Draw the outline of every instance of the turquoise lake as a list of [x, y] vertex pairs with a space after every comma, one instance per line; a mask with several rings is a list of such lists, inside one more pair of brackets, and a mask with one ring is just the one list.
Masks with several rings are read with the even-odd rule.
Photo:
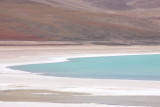
[[80, 58], [76, 58], [68, 59], [71, 61], [65, 62], [54, 63], [40, 64], [34, 64], [28, 65], [14, 66], [8, 68], [19, 70], [31, 72], [36, 73], [41, 73], [45, 75], [55, 76], [62, 77], [67, 77], [82, 78], [86, 78], [105, 79], [121, 79], [140, 80], [160, 80], [160, 55], [130, 55], [128, 56], [118, 56], [102, 57], [98, 57]]

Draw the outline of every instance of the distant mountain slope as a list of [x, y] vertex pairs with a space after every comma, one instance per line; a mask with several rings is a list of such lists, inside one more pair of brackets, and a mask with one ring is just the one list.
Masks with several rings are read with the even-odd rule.
[[136, 1], [131, 0], [134, 2], [130, 3], [130, 6], [137, 8], [147, 8], [145, 9], [154, 8], [159, 8], [160, 6], [160, 0], [134, 0]]
[[84, 2], [88, 2], [89, 4], [93, 4], [92, 5], [97, 7], [100, 8], [112, 10], [133, 10], [139, 8], [145, 9], [150, 8], [159, 8], [160, 6], [160, 0], [83, 0]]
[[[160, 25], [152, 21], [140, 18], [132, 17], [134, 16], [119, 15], [119, 12], [115, 11], [108, 11], [108, 9], [105, 9], [98, 6], [93, 5], [90, 0], [86, 1], [76, 0], [0, 0], [0, 40], [44, 40], [67, 41], [106, 41], [107, 44], [135, 45], [141, 45], [160, 44]], [[93, 3], [98, 1], [92, 0]]]
[[[33, 1], [41, 3], [55, 7], [64, 8], [64, 7], [69, 9], [76, 10], [88, 11], [101, 12], [106, 13], [104, 12], [118, 14], [129, 16], [128, 15], [135, 17], [142, 18], [160, 23], [160, 18], [158, 12], [159, 14], [160, 6], [160, 0], [30, 0]], [[121, 14], [121, 12], [124, 12], [124, 14]]]
[[93, 9], [108, 10], [131, 10], [142, 8], [146, 9], [147, 8], [156, 8], [160, 7], [160, 0], [31, 0], [29, 1], [33, 1], [49, 5], [62, 7], [62, 6], [65, 7], [77, 9], [91, 9], [95, 10]]
[[92, 5], [97, 7], [100, 8], [104, 9], [117, 10], [128, 10], [132, 9], [132, 7], [128, 5], [127, 4], [125, 1], [121, 0], [82, 0], [90, 3], [92, 4]]

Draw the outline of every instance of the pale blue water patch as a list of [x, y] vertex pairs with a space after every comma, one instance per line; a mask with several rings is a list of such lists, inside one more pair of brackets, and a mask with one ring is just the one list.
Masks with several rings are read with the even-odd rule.
[[105, 79], [127, 79], [146, 80], [160, 80], [160, 55], [130, 55], [128, 56], [118, 56], [102, 57], [98, 57], [80, 58], [76, 58], [68, 59], [71, 61], [65, 62], [54, 63], [40, 64], [36, 64], [17, 66], [15, 66], [9, 67], [13, 69], [26, 71], [36, 73], [42, 73], [46, 75], [64, 77], [84, 78], [88, 78]]

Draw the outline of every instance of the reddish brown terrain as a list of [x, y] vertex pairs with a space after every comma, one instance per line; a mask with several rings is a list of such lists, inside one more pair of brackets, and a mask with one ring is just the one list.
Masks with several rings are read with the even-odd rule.
[[[160, 14], [159, 16], [160, 8], [160, 0], [0, 0], [0, 40], [19, 40], [50, 41], [103, 41], [103, 44], [108, 45], [155, 45], [160, 44]], [[96, 43], [101, 44], [101, 42]]]

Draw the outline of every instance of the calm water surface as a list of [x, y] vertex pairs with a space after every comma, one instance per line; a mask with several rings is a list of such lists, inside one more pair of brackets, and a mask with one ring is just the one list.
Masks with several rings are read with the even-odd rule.
[[52, 63], [42, 64], [35, 64], [29, 65], [15, 66], [9, 67], [13, 69], [26, 71], [36, 73], [42, 73], [46, 75], [64, 77], [84, 78], [109, 79], [127, 79], [146, 80], [160, 80], [160, 55], [132, 55], [128, 56], [118, 56], [104, 57], [100, 57], [80, 58], [74, 58], [67, 62]]

